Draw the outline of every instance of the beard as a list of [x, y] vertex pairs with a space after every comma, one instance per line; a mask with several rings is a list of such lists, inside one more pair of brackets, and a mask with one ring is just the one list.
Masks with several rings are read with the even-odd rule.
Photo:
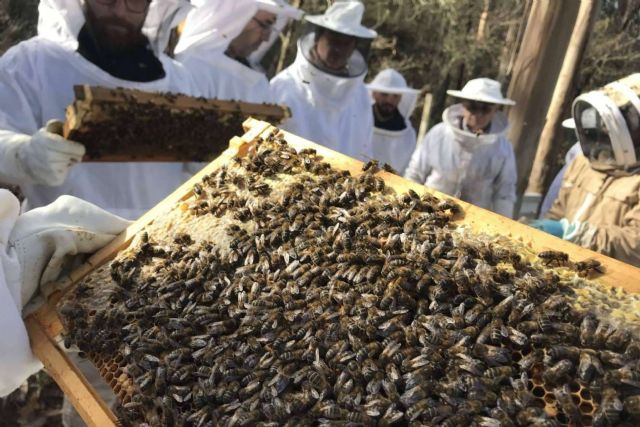
[[128, 22], [115, 17], [105, 18], [97, 18], [89, 7], [85, 7], [85, 13], [87, 26], [91, 34], [100, 48], [106, 52], [113, 55], [121, 55], [140, 48], [146, 46], [147, 40], [145, 36], [141, 33], [142, 25], [137, 27]]
[[375, 105], [377, 110], [379, 114], [383, 116], [388, 117], [392, 116], [395, 110], [396, 110], [396, 106], [386, 103], [376, 103]]

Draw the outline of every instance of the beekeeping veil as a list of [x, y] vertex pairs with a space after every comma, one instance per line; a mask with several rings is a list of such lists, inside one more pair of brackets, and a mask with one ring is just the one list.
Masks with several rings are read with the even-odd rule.
[[[358, 0], [336, 0], [323, 15], [314, 15], [305, 17], [307, 24], [303, 34], [298, 42], [298, 49], [313, 66], [328, 74], [345, 78], [365, 76], [368, 68], [367, 63], [371, 43], [377, 35], [375, 31], [363, 26], [361, 22], [364, 14], [364, 5]], [[327, 30], [354, 37], [356, 41], [356, 46], [344, 69], [338, 75], [335, 71], [323, 66], [314, 58], [315, 46], [317, 37], [323, 30]]]
[[195, 8], [188, 15], [179, 41], [175, 49], [176, 56], [183, 54], [200, 55], [207, 58], [216, 53], [224, 54], [232, 40], [239, 35], [258, 9], [255, 0], [193, 0], [192, 3]]
[[301, 10], [292, 6], [285, 0], [256, 0], [259, 10], [263, 10], [272, 13], [276, 15], [276, 21], [273, 26], [273, 30], [268, 41], [262, 43], [257, 50], [251, 53], [248, 58], [249, 62], [253, 68], [258, 69], [262, 68], [259, 64], [272, 46], [280, 37], [281, 32], [285, 29], [286, 25], [292, 20], [300, 20], [305, 13]]
[[[74, 51], [78, 48], [77, 36], [85, 22], [82, 6], [83, 0], [41, 0], [38, 8], [39, 16], [37, 29], [38, 35]], [[158, 54], [163, 52], [168, 42], [171, 30], [185, 17], [192, 7], [187, 0], [154, 0], [150, 4], [146, 19], [142, 30], [143, 34], [147, 37], [154, 52]]]
[[636, 173], [640, 170], [640, 73], [636, 73], [611, 83], [600, 89], [583, 94], [576, 98], [573, 104], [572, 111], [576, 126], [576, 133], [581, 145], [582, 150], [595, 170], [618, 175], [626, 175]]

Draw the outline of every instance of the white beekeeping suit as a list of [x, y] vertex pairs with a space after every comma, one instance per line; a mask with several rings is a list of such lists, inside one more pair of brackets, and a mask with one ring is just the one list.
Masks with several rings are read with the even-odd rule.
[[17, 199], [9, 191], [0, 189], [0, 329], [2, 336], [0, 343], [0, 397], [4, 397], [20, 386], [28, 377], [43, 368], [41, 362], [32, 354], [26, 329], [22, 319], [22, 309], [23, 305], [20, 282], [20, 267], [16, 251], [9, 251], [9, 236], [18, 217], [20, 207]]
[[[477, 134], [470, 131], [463, 120], [463, 104], [455, 104], [445, 110], [442, 117], [443, 121], [432, 128], [418, 145], [405, 172], [405, 177], [426, 186], [461, 199], [478, 206], [511, 218], [516, 197], [515, 188], [517, 178], [515, 158], [512, 146], [506, 135], [508, 124], [506, 115], [500, 111], [496, 111], [487, 133]], [[483, 78], [471, 80], [462, 91], [448, 91], [449, 94], [464, 100], [468, 99], [491, 104], [514, 105], [513, 101], [502, 97], [498, 82]]]
[[42, 368], [42, 363], [32, 355], [26, 328], [22, 320], [23, 308], [34, 294], [49, 294], [52, 290], [52, 281], [57, 279], [66, 258], [82, 253], [91, 253], [105, 245], [126, 228], [128, 222], [84, 201], [68, 196], [62, 197], [49, 206], [33, 210], [19, 217], [19, 202], [9, 191], [0, 189], [0, 397], [7, 395], [22, 384], [28, 377]]
[[258, 4], [259, 10], [264, 10], [272, 13], [276, 15], [276, 21], [273, 27], [269, 40], [262, 43], [247, 59], [253, 70], [263, 71], [260, 63], [266, 54], [280, 37], [280, 35], [287, 25], [293, 20], [301, 20], [305, 12], [292, 6], [285, 0], [256, 0]]
[[[47, 122], [53, 119], [64, 120], [66, 107], [74, 101], [73, 85], [84, 84], [108, 87], [123, 87], [155, 92], [193, 93], [193, 82], [181, 65], [159, 52], [154, 52], [163, 67], [165, 77], [149, 82], [133, 82], [117, 78], [104, 71], [78, 53], [78, 34], [85, 22], [80, 0], [42, 0], [39, 7], [38, 35], [13, 47], [0, 58], [0, 179], [20, 185], [32, 207], [44, 206], [64, 194], [80, 197], [123, 217], [136, 218], [159, 202], [184, 180], [183, 163], [83, 163], [73, 166], [64, 180], [68, 165], [56, 163], [51, 166], [45, 158], [35, 169], [24, 156], [30, 157], [33, 147]], [[145, 30], [148, 34], [152, 27], [160, 32], [150, 39], [151, 46], [160, 49], [166, 36], [163, 32], [170, 26], [159, 17], [161, 12], [151, 9]], [[176, 20], [185, 2], [175, 0], [163, 4], [162, 8], [172, 22]], [[53, 187], [45, 184], [57, 183], [64, 181], [61, 185]], [[56, 152], [49, 157], [59, 161]]]
[[[376, 32], [361, 25], [364, 6], [358, 1], [335, 1], [324, 15], [308, 16], [304, 19], [311, 24], [307, 33], [298, 40], [298, 50], [295, 62], [271, 80], [271, 87], [277, 103], [285, 104], [291, 109], [292, 117], [281, 125], [282, 128], [302, 137], [357, 159], [367, 161], [373, 157], [371, 142], [373, 131], [373, 118], [371, 112], [371, 102], [364, 81], [367, 70], [366, 58], [369, 44], [376, 36]], [[316, 49], [317, 35], [326, 30], [355, 38], [358, 46], [353, 52], [343, 73], [336, 73], [318, 64]]]
[[234, 1], [214, 0], [198, 0], [193, 2], [195, 7], [188, 15], [179, 41], [175, 50], [175, 57], [190, 73], [196, 83], [198, 96], [227, 100], [237, 100], [256, 103], [273, 102], [268, 82], [264, 74], [255, 71], [226, 56], [225, 52], [233, 39], [239, 35], [258, 9], [257, 0], [238, 0]]
[[268, 81], [264, 73], [253, 69], [224, 54], [233, 39], [239, 35], [258, 10], [264, 10], [277, 15], [278, 19], [286, 23], [286, 19], [299, 19], [302, 12], [288, 5], [282, 0], [244, 0], [231, 2], [218, 0], [199, 0], [193, 2], [195, 7], [188, 16], [181, 36], [175, 50], [176, 59], [184, 64], [195, 80], [200, 96], [225, 100], [236, 100], [257, 103], [272, 103], [273, 99]]
[[408, 87], [404, 77], [394, 69], [385, 69], [376, 75], [375, 79], [367, 87], [371, 93], [376, 92], [401, 95], [401, 99], [397, 109], [404, 121], [404, 128], [400, 130], [390, 130], [374, 125], [372, 144], [373, 150], [373, 157], [381, 162], [385, 162], [392, 166], [399, 174], [403, 174], [416, 147], [416, 133], [409, 119], [415, 108], [419, 91]]

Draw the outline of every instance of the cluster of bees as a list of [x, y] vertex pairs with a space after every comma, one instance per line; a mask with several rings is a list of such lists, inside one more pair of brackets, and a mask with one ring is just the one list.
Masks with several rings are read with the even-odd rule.
[[[80, 129], [73, 131], [71, 138], [87, 145], [87, 157], [91, 159], [100, 158], [106, 155], [112, 156], [121, 155], [129, 157], [149, 157], [149, 153], [166, 158], [171, 158], [177, 161], [204, 161], [216, 158], [227, 146], [213, 147], [210, 141], [226, 141], [235, 135], [244, 120], [242, 114], [220, 112], [207, 108], [173, 108], [169, 105], [163, 105], [150, 102], [142, 102], [135, 97], [122, 92], [123, 103], [94, 100], [92, 106], [100, 112], [88, 115], [89, 119]], [[162, 96], [171, 103], [176, 96], [170, 93]], [[137, 120], [129, 120], [133, 115]]]
[[[625, 328], [617, 328], [573, 307], [571, 287], [550, 269], [524, 259], [515, 248], [458, 235], [453, 221], [461, 210], [454, 202], [412, 192], [398, 196], [386, 187], [375, 164], [368, 164], [358, 177], [333, 169], [310, 149], [297, 152], [277, 136], [261, 142], [245, 157], [207, 177], [194, 188], [195, 199], [184, 217], [225, 219], [210, 236], [175, 235], [170, 242], [144, 233], [133, 253], [116, 258], [109, 267], [114, 284], [103, 306], [95, 306], [94, 293], [105, 289], [102, 284], [81, 283], [59, 309], [68, 332], [65, 341], [104, 358], [121, 357], [132, 382], [132, 397], [120, 405], [119, 416], [123, 424], [203, 426], [292, 425], [407, 425], [478, 426], [637, 425], [640, 421], [640, 341]], [[562, 255], [545, 253], [543, 263], [567, 262]], [[545, 399], [533, 390], [533, 384], [543, 384]]]

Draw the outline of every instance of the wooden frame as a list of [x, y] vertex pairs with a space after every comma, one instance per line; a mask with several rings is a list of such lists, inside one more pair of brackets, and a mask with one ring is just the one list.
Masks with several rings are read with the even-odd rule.
[[228, 135], [239, 131], [241, 121], [248, 117], [258, 117], [268, 120], [280, 122], [291, 116], [287, 106], [272, 104], [259, 104], [237, 101], [197, 98], [184, 95], [145, 92], [131, 89], [116, 89], [85, 85], [74, 86], [75, 101], [67, 107], [65, 121], [62, 132], [64, 138], [85, 144], [87, 151], [85, 161], [97, 162], [110, 161], [201, 161], [205, 158], [214, 158], [226, 148], [227, 141], [223, 139], [216, 141], [188, 138], [184, 141], [176, 135], [167, 136], [167, 141], [157, 144], [138, 146], [126, 143], [118, 144], [116, 151], [102, 152], [100, 147], [104, 140], [95, 129], [106, 123], [119, 129], [127, 128], [127, 123], [118, 122], [114, 124], [113, 114], [114, 108], [126, 110], [133, 117], [137, 107], [155, 106], [173, 114], [181, 111], [184, 115], [211, 113], [213, 119], [199, 122], [207, 124], [203, 127]]
[[[89, 426], [116, 426], [114, 416], [76, 368], [72, 364], [65, 354], [56, 344], [56, 339], [63, 330], [55, 308], [62, 295], [58, 293], [52, 295], [44, 306], [25, 320], [28, 329], [34, 354], [42, 361], [49, 373], [60, 386]], [[472, 231], [504, 236], [520, 241], [534, 251], [553, 249], [568, 252], [573, 260], [598, 259], [607, 271], [598, 281], [604, 285], [623, 288], [629, 292], [640, 293], [640, 269], [580, 247], [491, 212], [460, 201], [465, 213], [457, 223], [467, 225]], [[73, 285], [92, 271], [112, 259], [121, 250], [129, 245], [134, 235], [161, 215], [192, 196], [193, 185], [237, 156], [244, 156], [253, 142], [260, 137], [266, 137], [277, 129], [265, 122], [249, 118], [244, 124], [246, 132], [242, 137], [236, 137], [231, 140], [226, 151], [125, 230], [109, 244], [92, 256], [87, 263], [71, 273], [69, 279]], [[313, 148], [335, 168], [348, 170], [353, 174], [361, 173], [362, 163], [351, 158], [291, 134], [283, 132], [289, 144], [299, 150], [303, 148]], [[449, 197], [387, 172], [380, 172], [386, 183], [396, 191], [403, 192], [412, 189], [419, 193], [429, 192], [441, 198]]]

